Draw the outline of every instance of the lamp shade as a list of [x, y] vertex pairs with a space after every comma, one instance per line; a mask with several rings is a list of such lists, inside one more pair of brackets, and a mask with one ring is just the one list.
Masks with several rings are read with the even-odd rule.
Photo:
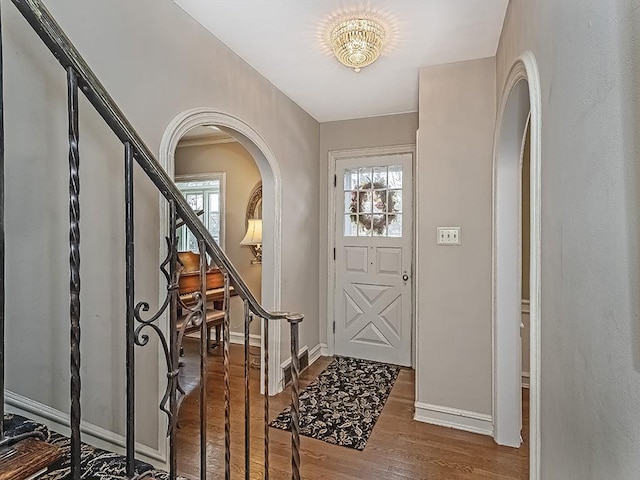
[[249, 219], [248, 224], [247, 231], [243, 239], [241, 240], [240, 245], [262, 245], [262, 219]]

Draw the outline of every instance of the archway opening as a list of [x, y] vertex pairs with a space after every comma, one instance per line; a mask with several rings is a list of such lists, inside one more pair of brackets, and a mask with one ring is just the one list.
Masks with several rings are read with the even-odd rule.
[[495, 238], [496, 260], [496, 288], [495, 292], [496, 308], [496, 340], [499, 347], [497, 362], [497, 373], [499, 377], [511, 377], [512, 383], [498, 382], [497, 389], [498, 414], [495, 420], [498, 443], [515, 447], [521, 445], [522, 412], [521, 383], [522, 362], [521, 353], [521, 268], [522, 262], [521, 241], [522, 223], [521, 216], [522, 194], [521, 190], [522, 166], [525, 134], [530, 113], [528, 83], [522, 79], [512, 90], [508, 100], [504, 118], [496, 169], [496, 199]]
[[[254, 158], [233, 136], [214, 125], [193, 127], [179, 140], [174, 156], [174, 181], [191, 207], [197, 212], [205, 226], [227, 255], [256, 299], [261, 303], [262, 281], [262, 270], [259, 258], [259, 249], [262, 243], [262, 179]], [[230, 342], [244, 344], [244, 305], [240, 297], [232, 296], [230, 300]], [[260, 364], [261, 326], [259, 322], [252, 322], [250, 326], [250, 340], [251, 364], [257, 368]], [[177, 230], [179, 252], [189, 252], [198, 253], [198, 241], [184, 225]], [[220, 345], [221, 326], [215, 325], [215, 339], [211, 337], [211, 345], [216, 346]], [[190, 342], [189, 337], [199, 337], [199, 331], [186, 334], [185, 342]], [[251, 219], [251, 235], [247, 237], [249, 219]], [[246, 243], [259, 242], [259, 245], [246, 245]]]
[[[532, 55], [527, 54], [516, 61], [505, 83], [498, 116], [494, 153], [493, 281], [494, 381], [493, 410], [494, 438], [498, 444], [517, 447], [522, 445], [523, 395], [523, 365], [529, 365], [529, 412], [530, 478], [537, 479], [539, 470], [539, 415], [540, 393], [539, 389], [540, 369], [540, 206], [540, 90], [536, 64]], [[529, 330], [523, 333], [523, 272], [528, 270], [528, 310]], [[529, 337], [529, 358], [523, 362], [523, 337]], [[528, 206], [528, 225], [523, 225], [523, 204]], [[523, 188], [523, 172], [529, 188]], [[528, 255], [523, 255], [523, 248], [528, 246]], [[523, 242], [523, 233], [529, 237]], [[529, 198], [522, 197], [528, 191]], [[529, 260], [523, 266], [523, 258]]]
[[[178, 144], [186, 133], [197, 127], [214, 126], [231, 137], [241, 145], [255, 161], [262, 181], [262, 214], [263, 236], [262, 251], [261, 298], [262, 304], [267, 310], [276, 311], [280, 310], [281, 266], [281, 237], [280, 233], [281, 203], [281, 177], [279, 167], [274, 155], [264, 140], [250, 125], [234, 116], [210, 108], [199, 108], [183, 112], [175, 117], [167, 128], [161, 142], [159, 157], [161, 165], [173, 179], [175, 175], [175, 154]], [[282, 388], [282, 372], [279, 364], [281, 345], [281, 326], [279, 322], [272, 322], [269, 326], [268, 350], [269, 354], [269, 392], [276, 395]], [[160, 235], [163, 240], [167, 234], [167, 204], [161, 197], [160, 203], [161, 225]], [[264, 378], [264, 361], [261, 361], [261, 386]]]

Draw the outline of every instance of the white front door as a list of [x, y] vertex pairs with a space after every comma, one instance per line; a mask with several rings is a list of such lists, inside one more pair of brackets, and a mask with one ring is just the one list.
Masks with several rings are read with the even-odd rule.
[[412, 220], [412, 153], [336, 159], [337, 178], [335, 192], [336, 217], [335, 300], [335, 354], [407, 366], [412, 364], [412, 304], [411, 300]]

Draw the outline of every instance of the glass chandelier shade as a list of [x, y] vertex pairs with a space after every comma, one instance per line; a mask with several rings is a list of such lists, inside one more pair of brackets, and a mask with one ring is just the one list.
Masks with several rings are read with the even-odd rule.
[[378, 22], [369, 18], [351, 18], [339, 22], [333, 28], [330, 33], [329, 38], [332, 49], [337, 59], [344, 65], [355, 70], [357, 72], [374, 62], [379, 56], [382, 50], [386, 36], [384, 27]]

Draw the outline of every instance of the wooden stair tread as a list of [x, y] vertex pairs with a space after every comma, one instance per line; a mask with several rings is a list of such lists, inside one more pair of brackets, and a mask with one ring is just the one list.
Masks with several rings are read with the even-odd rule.
[[34, 438], [29, 438], [19, 442], [14, 445], [0, 449], [0, 480], [25, 480], [31, 478], [44, 470], [62, 456], [63, 452], [59, 447]]

